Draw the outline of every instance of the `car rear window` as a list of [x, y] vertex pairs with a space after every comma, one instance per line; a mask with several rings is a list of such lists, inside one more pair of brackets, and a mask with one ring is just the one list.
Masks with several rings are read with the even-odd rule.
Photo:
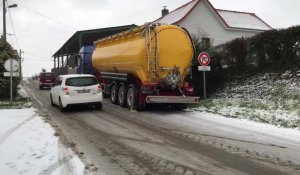
[[40, 77], [41, 75], [41, 78], [53, 78], [54, 77], [54, 73], [41, 73]]
[[65, 85], [68, 86], [90, 86], [98, 84], [98, 82], [96, 78], [94, 77], [73, 77], [75, 78], [70, 78], [66, 79]]

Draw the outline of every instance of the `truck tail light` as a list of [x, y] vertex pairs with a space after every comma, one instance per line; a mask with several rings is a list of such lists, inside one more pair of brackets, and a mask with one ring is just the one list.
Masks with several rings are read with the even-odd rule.
[[68, 87], [64, 87], [63, 90], [66, 95], [69, 95], [69, 91]]
[[102, 91], [102, 87], [99, 83], [98, 88], [98, 93], [101, 93]]

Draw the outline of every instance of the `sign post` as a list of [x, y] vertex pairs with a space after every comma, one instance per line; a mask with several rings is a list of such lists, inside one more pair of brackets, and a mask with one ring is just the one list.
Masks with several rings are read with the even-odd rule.
[[201, 66], [198, 66], [198, 70], [201, 71], [203, 71], [203, 92], [204, 100], [206, 100], [206, 71], [211, 71], [211, 67], [209, 66], [210, 62], [210, 56], [205, 52], [201, 52], [203, 53], [200, 53], [198, 57], [198, 61]]
[[14, 101], [12, 99], [13, 94], [12, 96], [13, 81], [12, 77], [13, 77], [15, 72], [19, 69], [19, 65], [17, 61], [13, 59], [7, 59], [4, 64], [5, 69], [9, 72], [5, 73], [4, 72], [4, 76], [9, 76], [10, 78], [10, 102]]

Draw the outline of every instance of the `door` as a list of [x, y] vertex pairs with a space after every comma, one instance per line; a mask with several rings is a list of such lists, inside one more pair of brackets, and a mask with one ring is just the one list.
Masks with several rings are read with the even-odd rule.
[[59, 95], [61, 88], [62, 81], [62, 77], [57, 77], [57, 78], [54, 83], [54, 85], [51, 91], [52, 93], [53, 102], [56, 104], [59, 104], [59, 100], [57, 99], [59, 99]]

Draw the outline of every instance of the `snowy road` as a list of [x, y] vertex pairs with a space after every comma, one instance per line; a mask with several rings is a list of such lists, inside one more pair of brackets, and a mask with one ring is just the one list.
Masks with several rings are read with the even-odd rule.
[[30, 82], [26, 87], [41, 115], [47, 118], [57, 130], [66, 144], [72, 145], [87, 166], [95, 170], [94, 174], [110, 174], [114, 175], [125, 174], [182, 174], [186, 175], [201, 174], [285, 174], [300, 174], [300, 130], [283, 129], [241, 120], [231, 119], [204, 113], [189, 111], [176, 112], [159, 110], [142, 112], [131, 112], [124, 108], [110, 104], [108, 100], [104, 100], [103, 111], [98, 111], [87, 108], [73, 109], [65, 113], [60, 113], [58, 109], [50, 105], [48, 90], [39, 91], [37, 84]]

